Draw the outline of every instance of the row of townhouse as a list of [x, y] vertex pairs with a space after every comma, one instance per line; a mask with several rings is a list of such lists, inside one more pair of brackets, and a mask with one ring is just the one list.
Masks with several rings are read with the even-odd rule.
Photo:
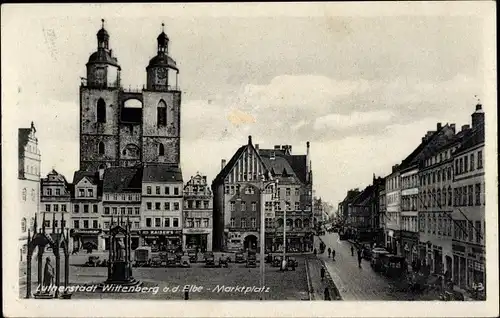
[[312, 235], [314, 218], [312, 204], [312, 175], [309, 156], [309, 142], [307, 142], [307, 155], [292, 155], [292, 145], [277, 145], [272, 149], [260, 149], [258, 144], [253, 144], [250, 136], [247, 144], [240, 147], [228, 162], [222, 159], [221, 170], [212, 183], [212, 188], [214, 195], [214, 236], [213, 245], [216, 250], [229, 250], [258, 249], [260, 245], [260, 233], [261, 215], [264, 215], [265, 241], [265, 249], [271, 251], [282, 251], [285, 245], [287, 251], [310, 251], [313, 247]]
[[[485, 218], [484, 125], [484, 112], [481, 104], [477, 104], [475, 111], [472, 115], [472, 126], [464, 124], [458, 132], [454, 124], [437, 124], [436, 131], [428, 131], [416, 149], [398, 164], [394, 165], [390, 174], [386, 176], [377, 191], [377, 200], [363, 200], [366, 191], [350, 190], [339, 206], [339, 213], [344, 214], [346, 229], [352, 238], [372, 242], [384, 246], [393, 253], [404, 256], [410, 264], [417, 262], [424, 265], [433, 273], [448, 275], [457, 287], [468, 290], [474, 283], [485, 283], [485, 243], [484, 238]], [[372, 227], [371, 231], [382, 235], [364, 235], [367, 226]], [[378, 220], [378, 225], [369, 223], [369, 220]], [[378, 201], [378, 207], [373, 207], [373, 201]], [[375, 178], [372, 186], [378, 184]]]
[[109, 246], [109, 230], [112, 222], [129, 222], [131, 229], [131, 245], [133, 249], [142, 246], [150, 246], [155, 249], [164, 250], [172, 250], [198, 247], [201, 250], [211, 250], [212, 236], [212, 194], [205, 176], [198, 174], [194, 176], [184, 185], [180, 168], [163, 165], [149, 165], [142, 167], [114, 167], [106, 169], [103, 173], [96, 172], [76, 171], [72, 183], [68, 183], [63, 175], [53, 169], [40, 183], [41, 193], [40, 204], [41, 218], [49, 231], [53, 226], [60, 227], [63, 220], [70, 233], [70, 245], [73, 250], [91, 247], [98, 250], [107, 250]]

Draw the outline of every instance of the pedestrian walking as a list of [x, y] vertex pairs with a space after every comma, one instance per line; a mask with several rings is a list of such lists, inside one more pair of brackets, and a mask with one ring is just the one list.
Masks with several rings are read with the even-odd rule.
[[335, 258], [336, 252], [333, 248], [332, 253], [332, 260], [335, 261]]
[[325, 269], [323, 266], [320, 271], [321, 279], [323, 282], [325, 275]]
[[331, 299], [330, 293], [328, 288], [325, 288], [324, 293], [324, 300], [326, 301], [330, 301]]
[[189, 300], [189, 292], [187, 289], [184, 293], [184, 300]]
[[358, 266], [361, 267], [362, 257], [362, 250], [360, 249], [358, 249]]
[[328, 256], [329, 258], [332, 251], [331, 248], [328, 248]]
[[354, 256], [354, 247], [355, 246], [351, 245], [351, 255]]

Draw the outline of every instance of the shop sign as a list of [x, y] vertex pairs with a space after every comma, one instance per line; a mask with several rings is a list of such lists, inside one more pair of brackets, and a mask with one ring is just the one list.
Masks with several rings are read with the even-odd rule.
[[180, 235], [182, 232], [183, 231], [173, 230], [142, 230], [140, 231], [141, 235]]
[[184, 229], [184, 233], [187, 234], [206, 234], [210, 233], [210, 230], [206, 229]]
[[70, 233], [72, 234], [83, 235], [97, 235], [101, 233], [103, 231], [100, 229], [71, 229]]

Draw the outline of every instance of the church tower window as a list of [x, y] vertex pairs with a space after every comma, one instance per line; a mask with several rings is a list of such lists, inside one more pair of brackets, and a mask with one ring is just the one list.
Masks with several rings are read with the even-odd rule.
[[97, 103], [97, 122], [101, 123], [105, 123], [106, 121], [106, 105], [103, 99], [101, 98], [100, 98]]
[[167, 110], [166, 103], [162, 100], [159, 101], [157, 108], [157, 127], [166, 126], [167, 120]]
[[159, 150], [159, 156], [164, 156], [165, 152], [164, 147], [164, 145], [160, 143], [158, 148]]
[[101, 142], [103, 141], [99, 142], [98, 147], [98, 154], [104, 154], [105, 152], [105, 146], [103, 142]]

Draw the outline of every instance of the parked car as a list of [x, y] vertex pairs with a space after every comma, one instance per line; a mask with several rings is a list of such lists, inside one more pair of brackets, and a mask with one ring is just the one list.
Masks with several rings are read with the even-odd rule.
[[215, 258], [213, 252], [207, 252], [204, 254], [205, 266], [206, 267], [215, 267]]
[[181, 257], [180, 264], [181, 267], [191, 267], [190, 264], [190, 257], [187, 255], [185, 255]]
[[159, 254], [154, 256], [153, 256], [151, 260], [151, 267], [161, 267], [162, 265], [162, 260]]
[[386, 250], [381, 248], [377, 248], [372, 250], [372, 255], [370, 261], [370, 266], [376, 271], [382, 271], [383, 261], [382, 259], [384, 255], [388, 254], [390, 253]]
[[287, 260], [287, 267], [291, 267], [290, 268], [293, 266], [294, 267], [298, 267], [298, 262], [295, 257], [288, 257]]
[[166, 266], [170, 267], [174, 267], [178, 265], [177, 256], [173, 253], [167, 253], [166, 262]]
[[189, 255], [189, 259], [191, 263], [196, 263], [198, 260], [198, 256], [195, 249], [188, 249], [187, 252], [188, 257]]
[[228, 257], [221, 256], [219, 259], [219, 262], [218, 267], [222, 267], [227, 268], [229, 267], [229, 261]]
[[152, 252], [152, 251], [151, 247], [147, 246], [141, 246], [143, 247], [139, 247], [134, 251], [135, 255], [135, 261], [134, 266], [140, 267], [141, 266], [148, 266], [150, 263]]
[[236, 252], [235, 255], [235, 263], [244, 263], [245, 261], [245, 257], [243, 252]]
[[275, 267], [281, 267], [282, 265], [282, 260], [283, 260], [282, 256], [274, 256], [272, 266]]
[[257, 262], [256, 255], [255, 253], [249, 253], [248, 256], [246, 263], [246, 267], [248, 268], [252, 267], [253, 268], [257, 266]]

